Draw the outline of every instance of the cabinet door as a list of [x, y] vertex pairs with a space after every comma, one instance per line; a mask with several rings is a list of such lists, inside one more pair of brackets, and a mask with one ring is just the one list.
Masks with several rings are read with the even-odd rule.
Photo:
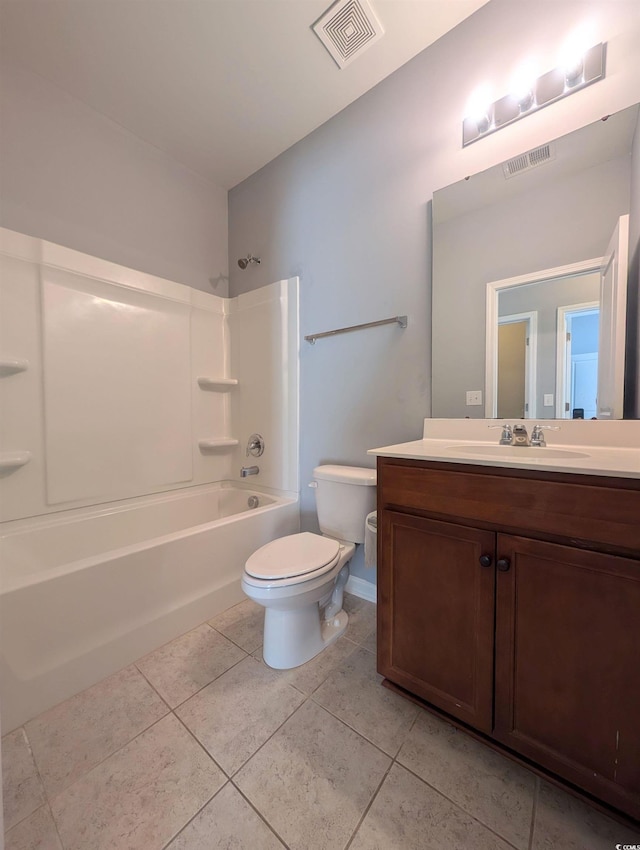
[[[492, 723], [494, 609], [495, 575], [493, 561], [496, 534], [450, 523], [435, 521], [383, 510], [379, 530], [381, 542], [378, 572], [378, 670], [385, 677], [460, 719], [482, 730], [490, 731]], [[487, 554], [488, 565], [482, 566], [479, 559]]]
[[640, 659], [640, 561], [498, 534], [497, 557], [496, 674], [495, 737], [517, 751], [637, 818], [640, 814], [640, 679], [637, 672]]

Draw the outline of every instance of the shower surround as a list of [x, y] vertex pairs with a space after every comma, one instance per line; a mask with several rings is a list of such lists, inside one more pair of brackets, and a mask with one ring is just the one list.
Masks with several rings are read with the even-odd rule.
[[[0, 673], [3, 732], [109, 674], [145, 652], [241, 599], [240, 577], [247, 554], [272, 538], [298, 530], [298, 282], [295, 278], [228, 300], [0, 228], [0, 389], [4, 420], [0, 438]], [[267, 447], [249, 491], [239, 482], [246, 441], [256, 430], [263, 435]], [[249, 511], [244, 494], [257, 494], [260, 507]]]

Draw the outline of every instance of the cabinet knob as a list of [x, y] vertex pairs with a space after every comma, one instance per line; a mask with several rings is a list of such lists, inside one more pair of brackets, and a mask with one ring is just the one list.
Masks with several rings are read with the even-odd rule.
[[507, 558], [502, 558], [497, 561], [497, 567], [500, 571], [507, 572], [510, 568], [510, 560]]
[[492, 558], [489, 554], [484, 554], [479, 557], [479, 562], [482, 567], [490, 567], [492, 564]]

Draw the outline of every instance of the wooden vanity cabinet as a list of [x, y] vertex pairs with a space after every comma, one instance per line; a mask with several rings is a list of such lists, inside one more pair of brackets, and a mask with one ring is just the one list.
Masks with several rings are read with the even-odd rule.
[[640, 820], [640, 481], [378, 458], [378, 670], [386, 679], [480, 732], [491, 740], [633, 817]]
[[380, 672], [392, 681], [473, 726], [487, 732], [491, 732], [493, 715], [494, 618], [495, 580], [493, 569], [478, 569], [479, 558], [494, 550], [494, 533], [391, 511], [383, 511], [379, 516], [378, 535], [383, 547], [382, 560], [387, 581], [378, 581], [378, 611], [381, 618], [378, 631]]

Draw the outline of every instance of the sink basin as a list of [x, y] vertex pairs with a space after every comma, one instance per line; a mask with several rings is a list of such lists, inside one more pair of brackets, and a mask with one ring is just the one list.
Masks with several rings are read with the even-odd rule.
[[447, 447], [451, 451], [458, 452], [462, 454], [481, 455], [489, 457], [530, 460], [586, 458], [588, 454], [582, 452], [562, 449], [556, 449], [545, 447], [527, 447], [492, 445], [468, 445], [461, 444]]

